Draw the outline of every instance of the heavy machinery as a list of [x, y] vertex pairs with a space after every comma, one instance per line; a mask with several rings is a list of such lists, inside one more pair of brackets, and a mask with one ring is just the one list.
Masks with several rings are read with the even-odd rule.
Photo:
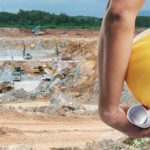
[[72, 58], [71, 54], [66, 53], [62, 53], [60, 56], [60, 59], [66, 61], [72, 60]]
[[42, 76], [42, 80], [45, 81], [52, 81], [53, 79], [53, 77], [51, 75], [45, 74], [43, 75]]
[[0, 82], [0, 93], [4, 93], [13, 89], [14, 89], [14, 83], [13, 82], [5, 81], [4, 82]]
[[46, 32], [42, 32], [40, 28], [42, 27], [39, 26], [37, 26], [33, 28], [32, 31], [35, 35], [36, 36], [44, 35], [45, 33]]
[[34, 66], [34, 68], [32, 70], [33, 73], [36, 74], [43, 73], [44, 68], [41, 66]]
[[29, 60], [33, 59], [32, 58], [31, 54], [29, 53], [28, 53], [24, 55], [24, 59]]
[[63, 79], [65, 79], [68, 75], [69, 77], [69, 71], [71, 71], [67, 68], [64, 68], [60, 70], [60, 72], [55, 74], [54, 77], [54, 78], [58, 78], [62, 80]]
[[32, 70], [33, 73], [42, 73], [49, 74], [50, 75], [55, 73], [57, 71], [53, 68], [48, 66], [49, 65], [44, 64], [41, 66], [34, 66]]
[[12, 77], [13, 77], [13, 81], [21, 81], [21, 72], [18, 72], [14, 71]]
[[16, 67], [15, 70], [12, 75], [13, 81], [21, 81], [21, 73], [23, 70], [22, 71], [20, 67]]
[[32, 59], [32, 57], [30, 53], [26, 53], [26, 47], [24, 43], [23, 54], [23, 59], [30, 60]]

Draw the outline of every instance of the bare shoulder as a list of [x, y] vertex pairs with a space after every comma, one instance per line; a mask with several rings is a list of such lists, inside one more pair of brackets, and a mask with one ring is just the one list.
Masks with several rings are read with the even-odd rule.
[[110, 6], [111, 7], [117, 9], [118, 8], [126, 10], [134, 11], [138, 11], [140, 8], [141, 10], [141, 8], [143, 5], [145, 1], [146, 0], [109, 0], [111, 1]]

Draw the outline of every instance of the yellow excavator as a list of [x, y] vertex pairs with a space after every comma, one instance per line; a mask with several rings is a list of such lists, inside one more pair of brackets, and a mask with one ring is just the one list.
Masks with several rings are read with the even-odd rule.
[[36, 74], [43, 73], [44, 68], [42, 67], [44, 66], [34, 66], [32, 70], [33, 73]]

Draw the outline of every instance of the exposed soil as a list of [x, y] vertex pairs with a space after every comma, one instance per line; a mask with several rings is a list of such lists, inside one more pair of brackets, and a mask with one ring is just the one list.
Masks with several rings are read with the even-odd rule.
[[[112, 140], [114, 141], [126, 137], [126, 136], [104, 124], [99, 118], [97, 111], [98, 109], [98, 98], [99, 92], [97, 72], [97, 47], [99, 32], [99, 30], [49, 30], [51, 29], [44, 30], [46, 35], [35, 37], [31, 31], [32, 30], [18, 29], [0, 28], [0, 71], [1, 69], [0, 75], [2, 82], [6, 78], [12, 80], [11, 77], [12, 73], [17, 66], [21, 67], [24, 70], [22, 80], [21, 82], [15, 82], [14, 85], [15, 90], [19, 91], [22, 87], [28, 94], [40, 86], [41, 80], [41, 74], [33, 74], [32, 70], [34, 66], [37, 66], [45, 64], [51, 66], [52, 62], [61, 63], [58, 65], [62, 67], [67, 64], [71, 69], [71, 75], [65, 80], [66, 84], [61, 83], [60, 85], [54, 86], [54, 90], [47, 90], [49, 93], [45, 97], [41, 94], [45, 89], [43, 88], [41, 93], [34, 93], [35, 95], [40, 94], [44, 97], [33, 99], [26, 99], [21, 97], [21, 101], [3, 101], [0, 106], [0, 149], [7, 149], [8, 146], [20, 145], [22, 147], [14, 150], [28, 150], [30, 147], [36, 150], [49, 150], [50, 148], [62, 150], [66, 150], [70, 147], [78, 147], [87, 145], [87, 143], [95, 142], [106, 141], [104, 144], [107, 148], [97, 147], [101, 150], [108, 150], [112, 148], [111, 146], [107, 147], [107, 141]], [[69, 111], [68, 115], [57, 115], [53, 116], [40, 110], [48, 107], [50, 103], [50, 99], [52, 95], [56, 95], [60, 92], [69, 97], [68, 103], [75, 101], [82, 107], [84, 107], [86, 113], [80, 114], [73, 114]], [[22, 60], [22, 52], [25, 44], [27, 51], [33, 55], [33, 60]], [[127, 96], [122, 99], [122, 104], [131, 103], [132, 97], [128, 95], [128, 91], [124, 89], [124, 95]], [[63, 56], [67, 53], [71, 59], [68, 61], [62, 61], [57, 55], [57, 47], [59, 50], [59, 56]], [[142, 32], [145, 29], [138, 29], [135, 34]], [[84, 148], [86, 150], [99, 150], [96, 149]], [[11, 93], [5, 93], [6, 97]], [[65, 101], [65, 96], [61, 99]], [[68, 107], [63, 110], [68, 111]], [[72, 71], [75, 67], [76, 71]], [[116, 143], [110, 142], [114, 145]], [[5, 94], [1, 94], [2, 97]]]

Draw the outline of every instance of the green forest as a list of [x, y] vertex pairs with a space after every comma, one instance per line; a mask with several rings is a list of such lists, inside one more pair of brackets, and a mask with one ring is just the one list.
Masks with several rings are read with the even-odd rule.
[[[58, 28], [69, 29], [88, 29], [92, 28], [92, 29], [96, 28], [100, 28], [101, 22], [102, 22], [102, 18], [91, 17], [85, 16], [70, 16], [66, 15], [68, 14], [62, 13], [58, 15], [52, 13], [41, 11], [35, 10], [29, 11], [21, 10], [17, 13], [1, 12], [0, 13], [0, 27], [9, 27], [26, 28], [30, 28], [30, 29], [36, 26], [40, 26], [42, 28], [49, 28], [54, 29]], [[137, 17], [136, 23], [136, 27], [150, 27], [150, 17], [145, 17], [139, 16], [141, 17]]]

